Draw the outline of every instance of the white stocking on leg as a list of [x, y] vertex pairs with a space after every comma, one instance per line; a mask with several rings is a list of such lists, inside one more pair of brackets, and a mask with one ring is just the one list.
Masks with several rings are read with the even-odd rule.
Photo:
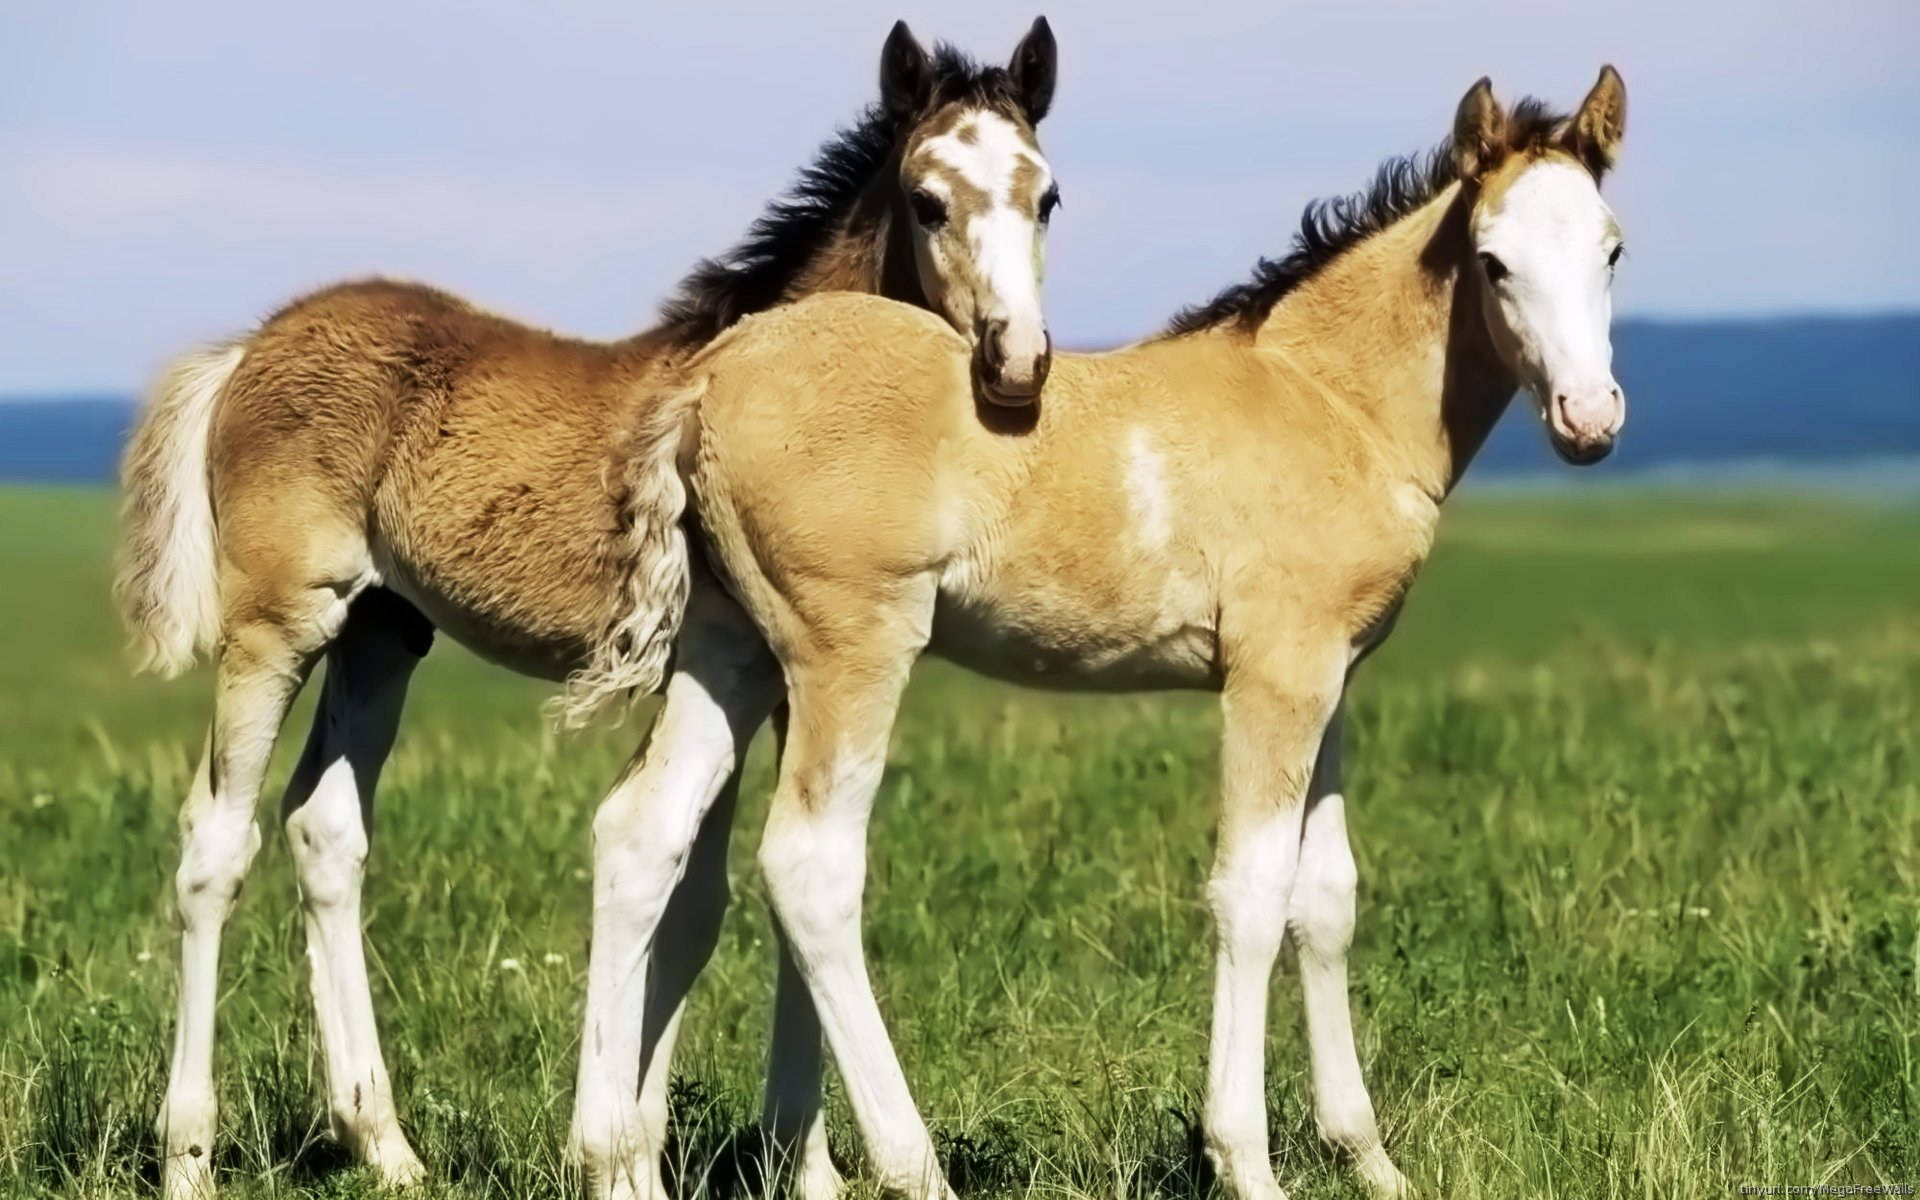
[[1347, 835], [1340, 767], [1341, 722], [1337, 714], [1324, 736], [1305, 815], [1299, 867], [1289, 905], [1289, 922], [1299, 956], [1303, 1001], [1310, 1045], [1315, 1114], [1321, 1138], [1348, 1157], [1370, 1190], [1382, 1197], [1401, 1197], [1411, 1188], [1387, 1155], [1379, 1135], [1374, 1109], [1362, 1078], [1351, 1022], [1347, 975], [1347, 956], [1354, 929], [1357, 874]]

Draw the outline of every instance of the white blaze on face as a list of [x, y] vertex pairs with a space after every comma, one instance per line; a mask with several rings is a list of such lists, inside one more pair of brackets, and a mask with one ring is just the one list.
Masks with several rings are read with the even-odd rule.
[[1025, 131], [1000, 114], [983, 111], [967, 115], [951, 130], [926, 140], [915, 156], [924, 155], [930, 167], [916, 184], [947, 202], [949, 218], [940, 228], [918, 230], [924, 283], [953, 322], [965, 325], [1003, 324], [1000, 344], [1008, 376], [1019, 382], [1048, 351], [1041, 292], [1044, 226], [1037, 217], [1040, 199], [1052, 185], [1050, 168]]
[[1473, 216], [1473, 239], [1489, 284], [1489, 321], [1513, 368], [1538, 402], [1557, 445], [1583, 455], [1606, 451], [1624, 421], [1624, 403], [1611, 369], [1610, 343], [1612, 260], [1620, 244], [1620, 230], [1593, 177], [1576, 162], [1550, 156], [1529, 166], [1500, 194], [1491, 197]]

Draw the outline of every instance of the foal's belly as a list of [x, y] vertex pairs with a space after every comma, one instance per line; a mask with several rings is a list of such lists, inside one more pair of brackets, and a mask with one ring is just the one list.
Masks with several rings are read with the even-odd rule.
[[407, 563], [382, 565], [381, 583], [409, 601], [440, 631], [483, 659], [523, 675], [553, 681], [563, 680], [587, 661], [596, 631], [586, 614], [602, 610], [597, 604], [557, 602], [550, 589], [511, 586], [496, 593], [467, 593], [446, 586], [436, 573], [408, 569]]
[[1216, 634], [1203, 604], [1186, 602], [1180, 595], [1103, 597], [1037, 588], [1019, 594], [982, 597], [943, 593], [935, 611], [929, 652], [990, 677], [1033, 686], [1065, 690], [1120, 691], [1218, 687], [1219, 677]]
[[406, 598], [440, 630], [482, 658], [522, 674], [557, 681], [584, 665], [621, 595], [620, 578], [607, 558], [605, 533], [564, 507], [530, 507], [519, 513], [494, 512], [489, 520], [470, 519], [469, 510], [445, 506], [431, 514], [416, 508], [405, 522], [381, 521], [374, 531], [371, 548], [383, 584]]

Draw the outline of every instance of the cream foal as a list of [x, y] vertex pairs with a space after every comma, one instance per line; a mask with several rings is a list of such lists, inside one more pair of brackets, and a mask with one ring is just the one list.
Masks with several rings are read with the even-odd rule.
[[[872, 993], [859, 935], [867, 827], [897, 705], [914, 659], [927, 650], [995, 676], [1072, 688], [1206, 687], [1223, 693], [1223, 789], [1209, 898], [1218, 938], [1204, 1136], [1221, 1181], [1242, 1200], [1280, 1200], [1268, 1147], [1263, 1054], [1269, 974], [1289, 930], [1299, 952], [1317, 1127], [1378, 1194], [1408, 1189], [1383, 1147], [1355, 1048], [1345, 979], [1357, 887], [1340, 782], [1340, 710], [1351, 671], [1386, 635], [1432, 542], [1442, 504], [1518, 387], [1532, 394], [1557, 452], [1576, 464], [1605, 456], [1625, 416], [1611, 368], [1609, 287], [1621, 233], [1598, 188], [1624, 132], [1625, 89], [1608, 67], [1573, 117], [1554, 117], [1533, 101], [1503, 110], [1483, 79], [1460, 102], [1450, 142], [1426, 161], [1390, 163], [1367, 194], [1310, 209], [1294, 250], [1150, 342], [1102, 355], [1059, 355], [1039, 407], [1013, 416], [980, 405], [964, 342], [929, 314], [868, 296], [826, 295], [743, 322], [690, 364], [684, 404], [698, 430], [683, 458], [712, 563], [772, 652], [760, 658], [717, 603], [682, 638], [666, 704], [635, 781], [648, 797], [596, 826], [599, 856], [639, 896], [720, 864], [693, 841], [744, 736], [783, 692], [790, 706], [778, 786], [759, 855], [783, 940], [781, 1024], [823, 1025], [879, 1183], [917, 1198], [948, 1193]], [[823, 1200], [836, 1180], [818, 1129], [818, 1061], [775, 1061], [768, 1106], [806, 1139], [800, 1191]]]

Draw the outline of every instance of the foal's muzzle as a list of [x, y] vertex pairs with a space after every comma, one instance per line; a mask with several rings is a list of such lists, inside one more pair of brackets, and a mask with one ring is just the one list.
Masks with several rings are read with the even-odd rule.
[[1551, 444], [1562, 460], [1574, 465], [1590, 465], [1607, 457], [1612, 450], [1625, 420], [1625, 400], [1620, 388], [1610, 382], [1604, 386], [1573, 391], [1556, 391], [1546, 403], [1544, 415]]
[[1051, 357], [1051, 333], [1039, 326], [1037, 339], [1031, 329], [1016, 329], [1006, 318], [992, 318], [980, 322], [974, 360], [983, 393], [993, 403], [1010, 406], [1022, 406], [1032, 403], [1039, 393], [1050, 371]]

